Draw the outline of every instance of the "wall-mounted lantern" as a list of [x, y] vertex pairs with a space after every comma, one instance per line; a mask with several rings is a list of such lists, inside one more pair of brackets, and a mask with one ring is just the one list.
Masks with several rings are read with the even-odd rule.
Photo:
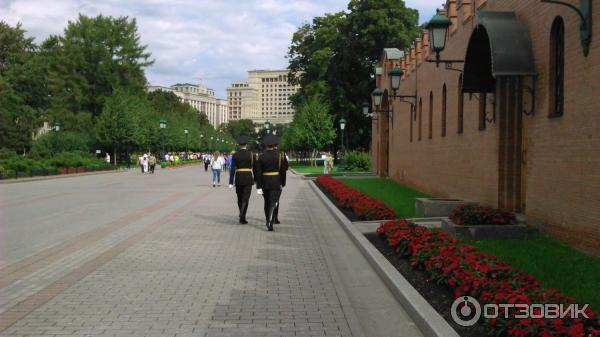
[[426, 27], [429, 31], [430, 43], [430, 47], [432, 51], [436, 53], [435, 60], [425, 60], [428, 62], [432, 62], [436, 63], [436, 67], [439, 67], [439, 63], [445, 63], [447, 68], [451, 67], [452, 63], [464, 63], [464, 60], [441, 60], [440, 53], [444, 50], [446, 45], [449, 28], [453, 22], [446, 16], [438, 14], [434, 15], [431, 20], [427, 23]]

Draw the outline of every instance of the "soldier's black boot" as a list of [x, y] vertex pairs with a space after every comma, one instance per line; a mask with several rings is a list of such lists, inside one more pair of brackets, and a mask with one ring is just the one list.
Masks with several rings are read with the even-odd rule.
[[273, 231], [273, 228], [274, 214], [276, 206], [274, 205], [269, 207], [269, 215], [267, 219], [267, 224], [268, 231]]
[[245, 202], [245, 201], [241, 203], [240, 210], [240, 216], [239, 223], [241, 224], [245, 224], [249, 223], [246, 221], [246, 214], [248, 206], [248, 202]]
[[280, 222], [278, 218], [278, 215], [279, 205], [277, 202], [277, 205], [274, 211], [274, 218], [273, 223], [276, 224], [280, 224]]

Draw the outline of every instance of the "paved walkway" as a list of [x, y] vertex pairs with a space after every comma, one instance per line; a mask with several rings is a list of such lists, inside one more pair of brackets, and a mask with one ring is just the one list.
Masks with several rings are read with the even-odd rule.
[[0, 336], [376, 336], [422, 336], [305, 182], [292, 176], [283, 194], [280, 216], [283, 223], [270, 234], [263, 225], [262, 199], [253, 192], [247, 225], [238, 225], [234, 192], [225, 187], [211, 188], [208, 174], [196, 167], [159, 171], [153, 176], [143, 176], [137, 172], [70, 178], [0, 186], [0, 243], [2, 248], [0, 270]]

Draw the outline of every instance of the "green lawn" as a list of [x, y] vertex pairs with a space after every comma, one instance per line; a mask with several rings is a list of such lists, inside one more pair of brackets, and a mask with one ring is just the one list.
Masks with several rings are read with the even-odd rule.
[[[294, 163], [290, 163], [290, 168], [292, 168], [297, 172], [301, 174], [319, 174], [323, 173], [323, 169], [324, 170], [322, 161], [318, 162], [317, 166], [312, 166]], [[339, 166], [334, 166], [333, 170], [333, 174], [339, 172], [338, 167]]]
[[380, 200], [392, 208], [398, 217], [410, 218], [415, 216], [415, 199], [419, 197], [430, 197], [427, 194], [411, 189], [392, 180], [379, 178], [372, 178], [368, 179], [338, 179], [351, 187], [352, 187]]
[[467, 241], [467, 243], [475, 245], [484, 251], [496, 256], [505, 261], [511, 262], [514, 267], [528, 272], [538, 279], [544, 288], [557, 288], [564, 294], [575, 298], [579, 304], [590, 304], [595, 311], [600, 311], [600, 259], [588, 256], [544, 235], [532, 230], [527, 240], [495, 240]]

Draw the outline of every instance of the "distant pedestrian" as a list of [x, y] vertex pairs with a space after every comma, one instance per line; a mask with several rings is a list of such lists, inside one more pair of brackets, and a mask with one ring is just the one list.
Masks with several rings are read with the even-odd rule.
[[156, 162], [157, 161], [155, 156], [152, 154], [150, 154], [149, 159], [149, 166], [150, 174], [154, 174], [154, 173]]
[[216, 151], [212, 157], [211, 163], [211, 167], [213, 175], [213, 188], [217, 185], [221, 186], [220, 185], [220, 180], [221, 170], [222, 170], [225, 163], [223, 158], [220, 153], [221, 152]]
[[326, 153], [322, 153], [321, 155], [321, 159], [323, 160], [324, 169], [323, 167], [323, 174], [327, 174], [328, 172], [328, 157]]
[[332, 155], [329, 151], [327, 154], [327, 174], [332, 174], [333, 170], [334, 160]]
[[235, 153], [235, 151], [231, 151], [229, 155], [227, 157], [227, 169], [230, 170], [231, 170], [233, 162], [233, 156]]
[[144, 172], [143, 160], [143, 156], [139, 156], [138, 159], [138, 164], [140, 167], [142, 175]]
[[148, 159], [148, 155], [146, 154], [145, 153], [142, 157], [142, 173], [147, 173], [148, 171], [148, 164], [149, 166]]
[[210, 164], [210, 158], [208, 154], [206, 154], [203, 156], [205, 172], [207, 172], [208, 168], [208, 167]]

